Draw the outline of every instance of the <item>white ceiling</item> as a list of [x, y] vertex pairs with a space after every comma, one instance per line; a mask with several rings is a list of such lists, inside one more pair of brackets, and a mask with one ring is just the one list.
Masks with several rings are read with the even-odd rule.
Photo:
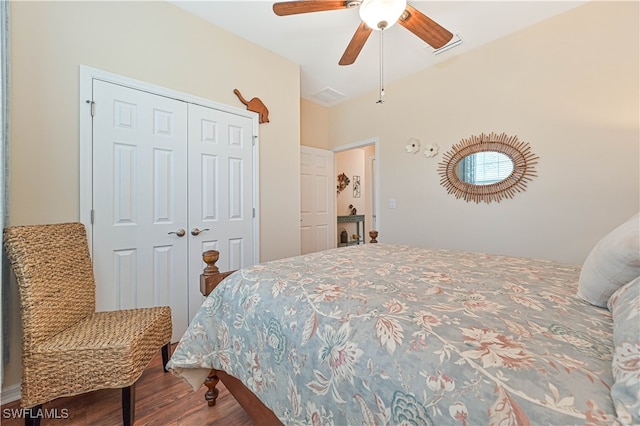
[[[176, 5], [217, 25], [300, 65], [301, 75], [301, 97], [329, 107], [380, 87], [380, 56], [379, 33], [373, 31], [353, 66], [339, 66], [338, 62], [360, 22], [357, 8], [278, 17], [272, 11], [273, 1], [217, 0], [209, 1], [168, 0]], [[409, 1], [411, 5], [462, 39], [462, 44], [437, 55], [433, 55], [433, 49], [402, 26], [395, 25], [384, 32], [384, 79], [386, 83], [402, 78], [457, 55], [585, 3], [584, 1]], [[318, 94], [327, 93], [327, 89], [343, 95], [337, 99], [322, 99]]]

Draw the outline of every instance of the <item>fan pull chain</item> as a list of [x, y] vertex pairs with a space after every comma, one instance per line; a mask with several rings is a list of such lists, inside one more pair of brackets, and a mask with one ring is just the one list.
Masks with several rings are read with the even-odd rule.
[[376, 103], [380, 104], [384, 103], [384, 57], [383, 36], [384, 30], [382, 27], [380, 30], [380, 84], [379, 82], [380, 90], [380, 94], [379, 99]]

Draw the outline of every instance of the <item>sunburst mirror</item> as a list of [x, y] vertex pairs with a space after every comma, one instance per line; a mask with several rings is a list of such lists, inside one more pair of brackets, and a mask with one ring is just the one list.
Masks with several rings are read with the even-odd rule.
[[463, 139], [443, 155], [443, 161], [439, 163], [438, 172], [441, 176], [441, 183], [449, 193], [458, 198], [478, 203], [482, 201], [488, 203], [494, 201], [499, 202], [504, 198], [511, 198], [518, 192], [523, 192], [533, 177], [537, 176], [534, 167], [539, 157], [531, 152], [529, 144], [518, 140], [517, 136], [509, 136], [504, 133], [500, 134], [492, 133], [488, 135], [484, 133]]

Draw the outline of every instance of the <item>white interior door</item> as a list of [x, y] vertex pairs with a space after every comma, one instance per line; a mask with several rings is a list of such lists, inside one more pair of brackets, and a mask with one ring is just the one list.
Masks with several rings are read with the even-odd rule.
[[304, 254], [336, 247], [336, 240], [335, 191], [333, 166], [334, 162], [334, 153], [331, 151], [301, 146], [300, 156], [301, 172], [301, 253]]
[[[193, 276], [198, 276], [206, 265], [202, 260], [201, 252], [212, 249], [220, 251], [220, 260], [216, 263], [221, 271], [235, 270], [254, 264], [253, 247], [254, 243], [253, 228], [254, 224], [253, 181], [253, 121], [249, 118], [189, 103], [188, 157], [189, 183], [189, 238], [190, 270]], [[203, 298], [197, 286], [191, 285], [189, 292], [190, 315], [193, 316], [202, 303]]]
[[187, 261], [187, 235], [182, 232], [187, 230], [187, 151], [186, 146], [187, 124], [187, 103], [110, 83], [94, 80], [93, 89], [95, 112], [93, 119], [93, 259], [97, 285], [96, 296], [98, 311], [162, 305], [171, 305], [173, 316], [173, 341], [177, 341], [186, 329], [189, 320], [186, 288], [188, 284]]

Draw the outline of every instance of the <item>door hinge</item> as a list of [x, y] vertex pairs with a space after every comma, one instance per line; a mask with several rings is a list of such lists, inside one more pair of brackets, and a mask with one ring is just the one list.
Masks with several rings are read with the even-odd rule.
[[92, 117], [95, 116], [96, 105], [95, 101], [88, 101], [90, 104], [90, 112]]
[[95, 211], [93, 208], [90, 212], [90, 220], [91, 224], [94, 224], [95, 215]]
[[252, 210], [252, 218], [255, 218], [255, 214], [256, 212], [254, 207]]

